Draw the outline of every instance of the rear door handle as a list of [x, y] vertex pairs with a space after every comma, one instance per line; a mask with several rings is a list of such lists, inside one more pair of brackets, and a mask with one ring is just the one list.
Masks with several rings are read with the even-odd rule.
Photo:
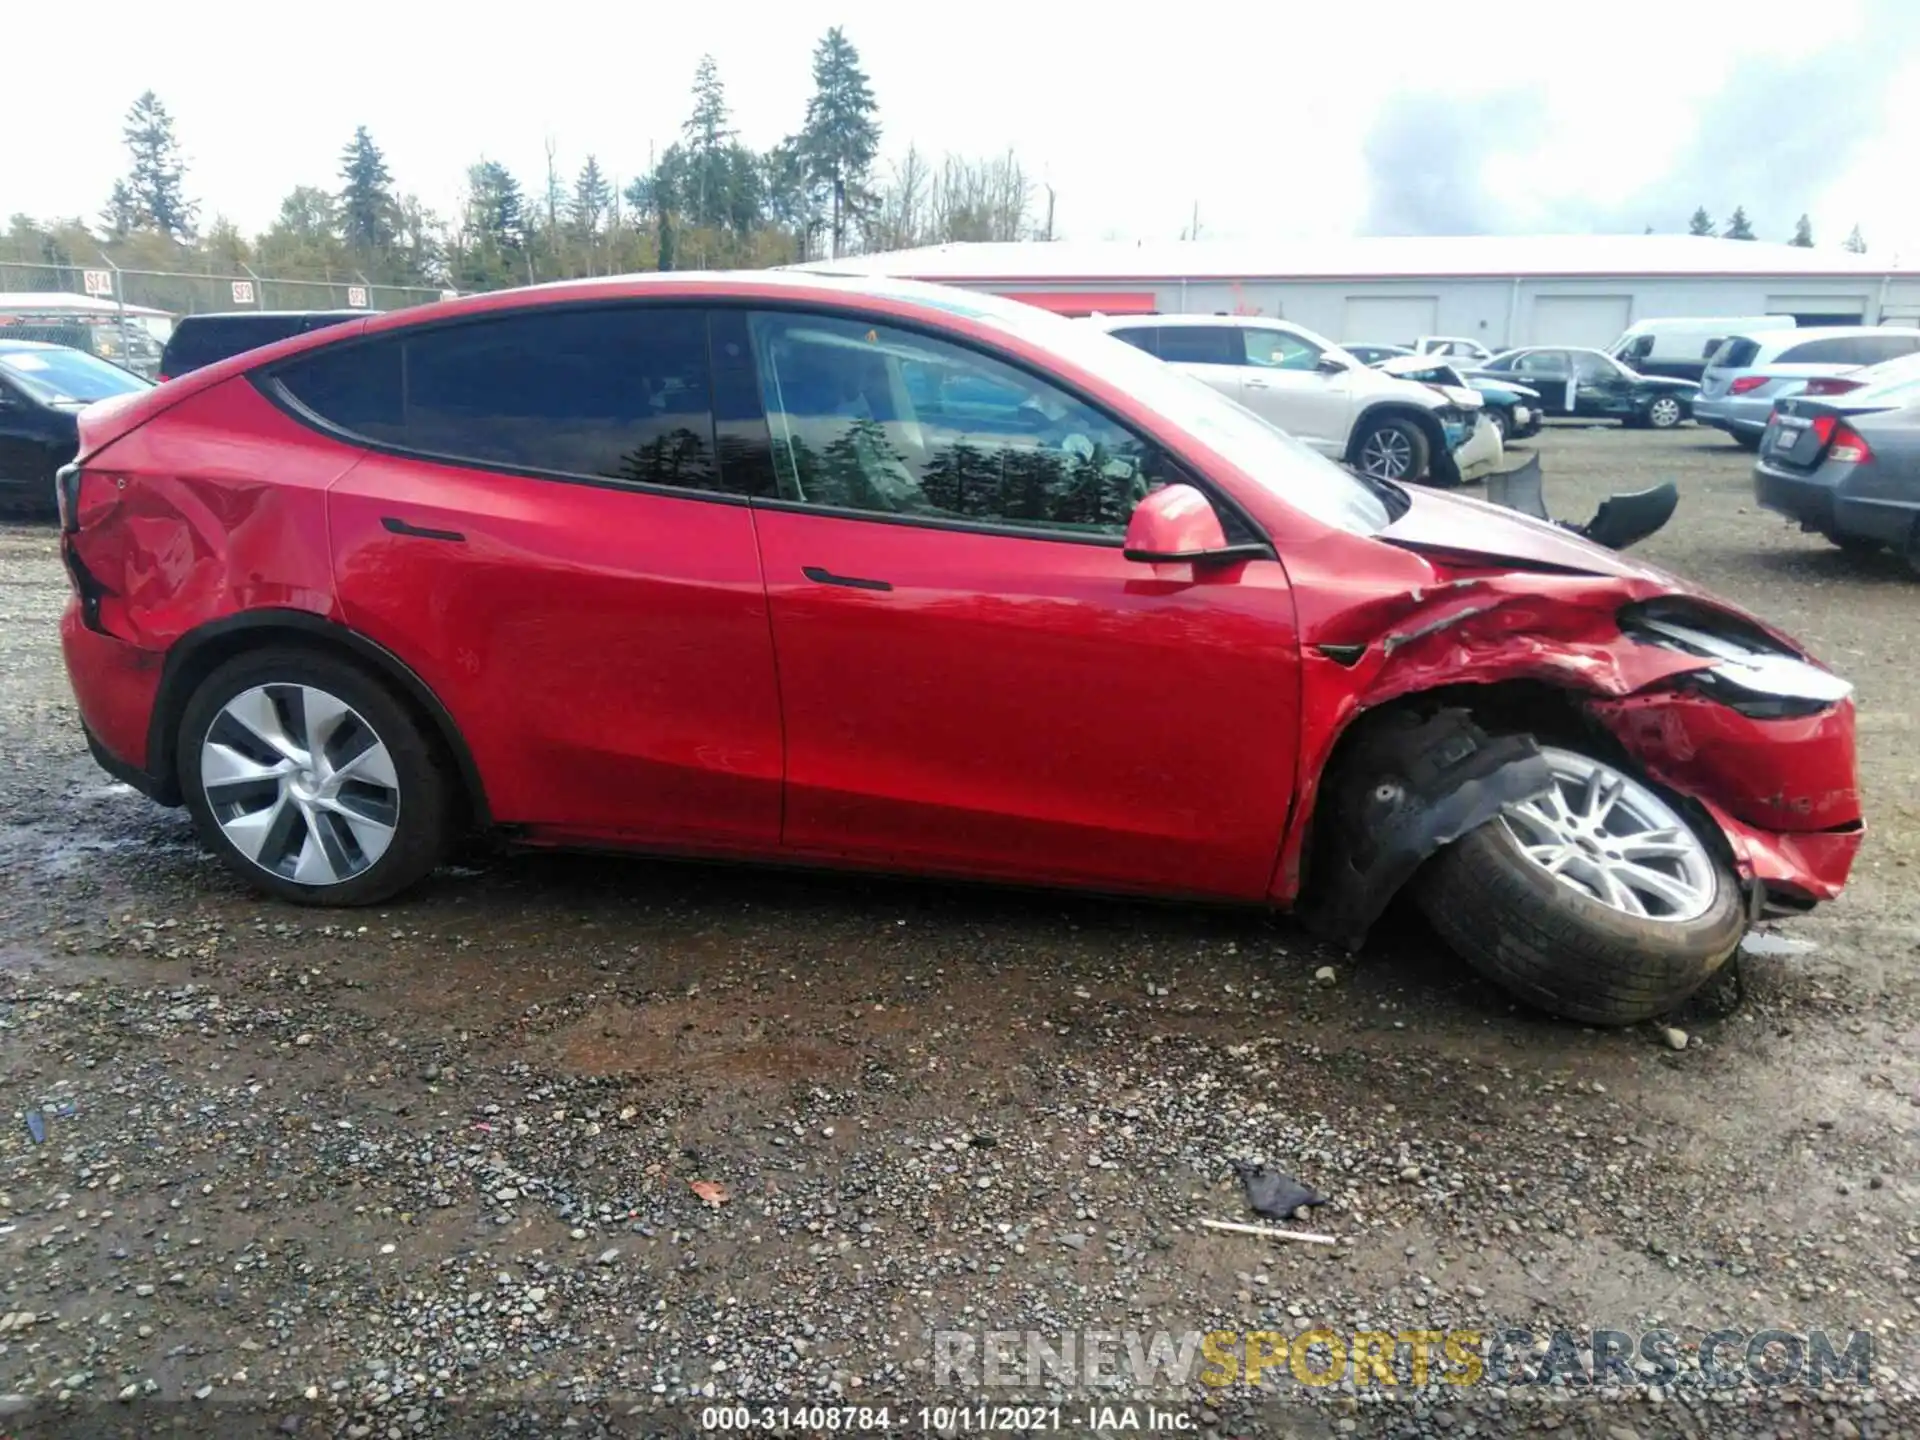
[[816, 583], [873, 591], [888, 592], [893, 589], [892, 583], [884, 580], [839, 575], [817, 566], [805, 566], [802, 571], [806, 578]]
[[454, 543], [464, 543], [466, 538], [462, 532], [450, 530], [416, 526], [398, 517], [386, 516], [381, 521], [384, 528], [393, 534]]

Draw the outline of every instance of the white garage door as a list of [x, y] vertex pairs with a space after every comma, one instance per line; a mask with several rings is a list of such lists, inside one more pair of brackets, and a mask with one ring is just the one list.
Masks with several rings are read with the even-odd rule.
[[1767, 297], [1766, 313], [1770, 315], [1787, 315], [1795, 317], [1799, 326], [1857, 325], [1862, 323], [1866, 308], [1865, 297], [1783, 295]]
[[1628, 326], [1631, 312], [1631, 296], [1551, 296], [1535, 298], [1529, 343], [1536, 345], [1561, 345], [1604, 349], [1612, 345]]
[[1410, 345], [1418, 336], [1436, 333], [1437, 297], [1403, 296], [1351, 296], [1346, 299], [1344, 322], [1341, 338], [1343, 342]]

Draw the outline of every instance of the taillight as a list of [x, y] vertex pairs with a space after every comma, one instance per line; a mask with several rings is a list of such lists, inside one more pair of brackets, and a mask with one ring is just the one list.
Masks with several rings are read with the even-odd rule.
[[1863, 437], [1843, 420], [1833, 426], [1831, 445], [1827, 452], [1827, 458], [1833, 461], [1858, 464], [1873, 460], [1873, 452]]
[[1730, 384], [1728, 393], [1734, 395], [1746, 394], [1758, 389], [1769, 383], [1769, 377], [1754, 375], [1748, 375], [1736, 378]]
[[1839, 377], [1818, 377], [1807, 382], [1802, 393], [1809, 396], [1844, 394], [1862, 387], [1863, 382]]

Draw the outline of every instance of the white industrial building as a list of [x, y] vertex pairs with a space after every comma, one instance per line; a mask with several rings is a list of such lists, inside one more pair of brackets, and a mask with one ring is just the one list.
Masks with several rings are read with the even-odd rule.
[[1606, 347], [1635, 321], [1667, 317], [1794, 315], [1803, 324], [1920, 324], [1920, 269], [1846, 251], [1704, 237], [1656, 236], [1379, 237], [1325, 242], [1038, 242], [955, 244], [813, 262], [806, 269], [922, 279], [1014, 297], [1063, 313], [1241, 313], [1283, 317], [1341, 342], [1405, 343], [1426, 334], [1472, 337], [1492, 348], [1549, 343]]

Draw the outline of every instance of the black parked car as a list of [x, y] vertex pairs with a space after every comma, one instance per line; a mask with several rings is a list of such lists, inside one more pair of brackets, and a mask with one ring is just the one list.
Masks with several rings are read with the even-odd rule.
[[0, 508], [10, 513], [53, 514], [55, 509], [54, 472], [74, 458], [77, 450], [77, 416], [92, 402], [151, 388], [151, 382], [126, 369], [76, 349], [39, 342], [0, 340]]
[[1700, 387], [1696, 382], [1672, 377], [1641, 375], [1599, 350], [1567, 347], [1529, 347], [1505, 352], [1468, 375], [1480, 374], [1523, 383], [1539, 392], [1541, 406], [1548, 415], [1618, 419], [1628, 426], [1668, 429], [1690, 418], [1694, 398]]
[[366, 317], [373, 312], [362, 309], [301, 311], [253, 311], [189, 314], [176, 322], [161, 359], [159, 379], [171, 379], [232, 356], [302, 333]]

